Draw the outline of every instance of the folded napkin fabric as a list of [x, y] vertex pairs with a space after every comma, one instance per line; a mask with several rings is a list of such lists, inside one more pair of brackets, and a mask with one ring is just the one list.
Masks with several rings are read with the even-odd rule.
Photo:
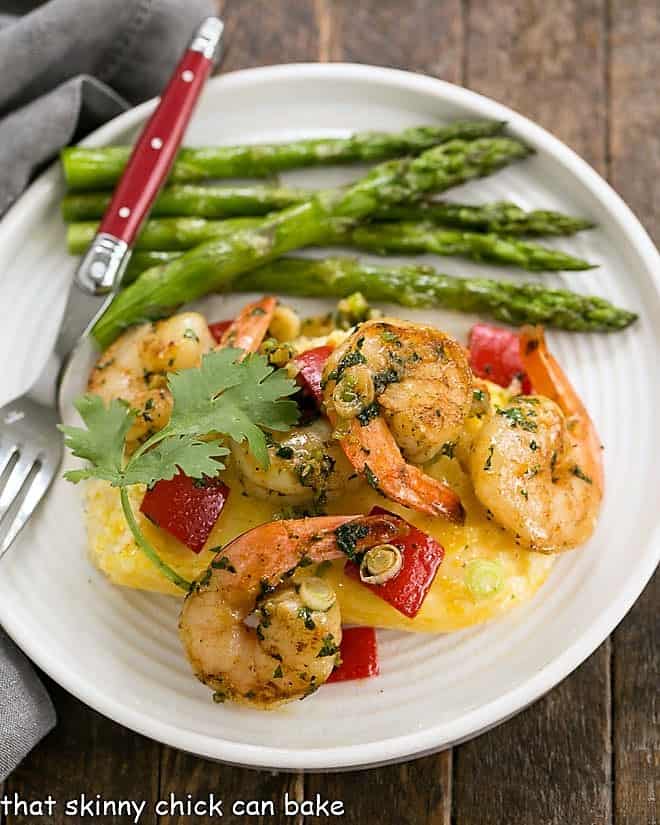
[[0, 628], [0, 783], [4, 780], [46, 733], [50, 731], [55, 723], [55, 714], [51, 701], [27, 659]]
[[8, 14], [16, 9], [16, 3], [0, 0], [0, 195], [0, 216], [4, 213], [36, 172], [56, 156], [58, 150], [128, 108], [161, 92], [177, 60], [200, 20], [216, 11], [212, 0], [50, 0], [22, 16], [13, 18]]
[[[0, 216], [6, 211], [40, 169], [55, 158], [61, 147], [75, 140], [131, 106], [160, 93], [198, 23], [216, 11], [213, 0], [52, 0], [42, 3], [0, 0], [0, 205]], [[0, 783], [55, 724], [54, 708], [27, 659], [0, 629]], [[14, 15], [28, 7], [28, 14]]]

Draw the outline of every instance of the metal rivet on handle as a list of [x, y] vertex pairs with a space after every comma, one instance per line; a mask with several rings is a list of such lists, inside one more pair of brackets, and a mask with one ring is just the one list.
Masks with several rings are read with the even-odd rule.
[[130, 216], [131, 212], [130, 208], [126, 207], [127, 206], [122, 206], [118, 211], [118, 215], [122, 218], [127, 218]]
[[163, 145], [163, 140], [158, 137], [153, 137], [150, 144], [153, 149], [157, 150], [161, 149]]
[[190, 83], [194, 78], [194, 72], [190, 70], [184, 70], [181, 75], [182, 80], [185, 82]]

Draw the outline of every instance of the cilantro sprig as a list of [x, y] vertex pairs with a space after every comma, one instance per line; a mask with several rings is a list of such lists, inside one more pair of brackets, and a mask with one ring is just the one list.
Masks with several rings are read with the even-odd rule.
[[104, 480], [119, 488], [124, 515], [137, 543], [162, 573], [184, 590], [191, 585], [162, 561], [141, 531], [130, 506], [127, 488], [136, 484], [152, 485], [161, 479], [170, 480], [180, 471], [193, 478], [214, 477], [225, 468], [221, 459], [230, 452], [221, 440], [227, 437], [238, 443], [245, 441], [260, 466], [268, 468], [269, 459], [266, 439], [262, 427], [284, 432], [297, 422], [298, 414], [296, 403], [289, 398], [297, 389], [295, 382], [288, 378], [284, 370], [273, 370], [265, 357], [234, 348], [225, 348], [204, 355], [200, 367], [170, 373], [168, 383], [173, 402], [171, 417], [167, 425], [144, 442], [130, 457], [126, 458], [126, 437], [138, 413], [123, 401], [115, 398], [107, 407], [101, 398], [90, 394], [77, 398], [75, 405], [85, 427], [61, 426], [67, 446], [75, 456], [88, 462], [87, 467], [68, 471], [64, 477], [74, 483], [91, 478]]

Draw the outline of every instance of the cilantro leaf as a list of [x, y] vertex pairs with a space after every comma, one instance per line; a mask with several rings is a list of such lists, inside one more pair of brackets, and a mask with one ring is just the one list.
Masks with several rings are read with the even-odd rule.
[[184, 370], [170, 375], [168, 384], [173, 397], [173, 408], [169, 423], [159, 434], [160, 438], [176, 435], [196, 435], [215, 432], [225, 434], [237, 442], [247, 439], [251, 452], [262, 467], [268, 467], [269, 461], [265, 437], [260, 427], [284, 431], [297, 421], [297, 405], [286, 398], [297, 391], [297, 384], [287, 377], [283, 370], [274, 371], [263, 355], [249, 354], [241, 361], [244, 351], [232, 348], [224, 348], [205, 355], [199, 369]]
[[120, 481], [114, 486], [126, 486], [142, 483], [150, 485], [161, 479], [170, 480], [176, 475], [179, 468], [190, 478], [215, 477], [225, 466], [217, 459], [228, 454], [229, 450], [217, 441], [206, 442], [190, 436], [176, 436], [167, 439], [137, 457], [129, 463]]
[[71, 450], [74, 456], [85, 459], [91, 464], [88, 468], [68, 471], [64, 477], [75, 483], [86, 478], [97, 478], [116, 483], [121, 476], [126, 435], [136, 415], [125, 402], [119, 399], [113, 399], [107, 407], [102, 399], [96, 395], [88, 394], [77, 399], [74, 404], [87, 428], [59, 425], [59, 429], [64, 433], [66, 446]]

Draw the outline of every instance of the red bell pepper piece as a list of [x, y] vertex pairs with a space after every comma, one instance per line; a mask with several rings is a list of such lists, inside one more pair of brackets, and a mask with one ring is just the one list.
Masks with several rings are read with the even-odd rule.
[[321, 387], [321, 380], [324, 367], [326, 362], [332, 351], [332, 347], [326, 346], [321, 346], [302, 353], [295, 357], [294, 362], [298, 368], [298, 372], [296, 378], [298, 384], [302, 387], [303, 391], [314, 399], [318, 406], [322, 405], [323, 393]]
[[217, 343], [220, 343], [225, 332], [230, 327], [233, 322], [232, 320], [226, 320], [224, 321], [219, 321], [209, 324], [208, 326], [211, 334]]
[[196, 553], [201, 551], [228, 498], [229, 488], [217, 478], [192, 479], [180, 471], [172, 480], [160, 480], [146, 492], [140, 508], [141, 512], [158, 526], [168, 532]]
[[[381, 585], [361, 583], [405, 616], [413, 619], [420, 610], [427, 593], [432, 584], [438, 569], [444, 557], [444, 548], [432, 537], [410, 524], [408, 534], [392, 543], [402, 551], [403, 559], [402, 568], [394, 578]], [[361, 581], [359, 566], [350, 560], [345, 567], [346, 574], [352, 578]], [[371, 509], [371, 514], [390, 514], [387, 510], [377, 506]]]
[[380, 670], [375, 629], [366, 627], [344, 628], [340, 648], [340, 655], [341, 663], [331, 674], [326, 683], [330, 683], [367, 678], [371, 676], [379, 675]]
[[489, 380], [503, 387], [509, 387], [513, 380], [517, 378], [521, 381], [522, 393], [529, 394], [532, 390], [532, 385], [524, 370], [520, 354], [519, 334], [507, 329], [481, 323], [473, 326], [469, 334], [468, 342], [471, 367], [475, 375]]

